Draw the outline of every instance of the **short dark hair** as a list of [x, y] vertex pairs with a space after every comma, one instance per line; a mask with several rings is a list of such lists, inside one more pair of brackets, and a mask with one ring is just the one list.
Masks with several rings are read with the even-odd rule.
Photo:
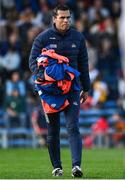
[[70, 8], [66, 5], [57, 5], [53, 10], [52, 16], [53, 15], [55, 18], [58, 14], [58, 10], [66, 11], [69, 10], [71, 15], [71, 11]]

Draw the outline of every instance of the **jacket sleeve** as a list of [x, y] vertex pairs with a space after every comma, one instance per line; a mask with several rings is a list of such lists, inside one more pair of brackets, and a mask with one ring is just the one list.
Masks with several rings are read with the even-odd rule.
[[84, 37], [82, 36], [80, 43], [80, 46], [78, 60], [78, 69], [81, 74], [80, 75], [80, 80], [82, 87], [83, 91], [89, 91], [90, 87], [90, 79], [89, 75], [88, 60], [88, 55], [86, 46]]
[[44, 47], [43, 43], [43, 39], [41, 35], [38, 35], [35, 39], [33, 43], [32, 48], [30, 53], [29, 62], [29, 67], [31, 71], [33, 74], [37, 74], [38, 73], [38, 69], [36, 59], [40, 54], [43, 47]]

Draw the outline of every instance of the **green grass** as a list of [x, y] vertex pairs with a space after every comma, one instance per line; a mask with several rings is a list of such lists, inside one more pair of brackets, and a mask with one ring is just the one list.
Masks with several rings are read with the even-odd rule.
[[[4, 150], [0, 149], [0, 178], [7, 179], [46, 179], [53, 178], [51, 175], [52, 168], [50, 162], [47, 149], [10, 149]], [[84, 177], [87, 179], [97, 178], [99, 179], [103, 178], [108, 179], [119, 178], [125, 179], [125, 150], [123, 149], [96, 149], [94, 150], [83, 150], [83, 155], [82, 168], [84, 171]], [[59, 179], [70, 179], [71, 177], [71, 160], [70, 153], [68, 149], [64, 149], [62, 148], [61, 152], [63, 168], [64, 170], [64, 175]]]

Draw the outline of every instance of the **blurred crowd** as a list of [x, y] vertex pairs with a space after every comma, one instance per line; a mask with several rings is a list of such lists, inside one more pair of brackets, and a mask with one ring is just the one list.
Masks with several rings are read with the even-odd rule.
[[[125, 112], [125, 74], [122, 67], [122, 58], [118, 35], [120, 16], [121, 18], [121, 4], [120, 0], [0, 0], [0, 72], [0, 109], [6, 112], [6, 118], [11, 118], [13, 122], [19, 124], [18, 120], [22, 126], [31, 127], [30, 120], [32, 118], [33, 114], [37, 107], [39, 108], [40, 104], [38, 96], [34, 93], [33, 81], [31, 77], [31, 72], [29, 71], [28, 62], [30, 52], [33, 41], [36, 35], [52, 25], [51, 16], [52, 9], [58, 4], [66, 4], [72, 9], [72, 26], [84, 34], [88, 50], [90, 75], [91, 81], [91, 87], [90, 96], [86, 104], [82, 107], [83, 109], [90, 108], [98, 108], [102, 107], [103, 103], [107, 101], [115, 101], [120, 108]], [[10, 127], [9, 123], [6, 124]]]

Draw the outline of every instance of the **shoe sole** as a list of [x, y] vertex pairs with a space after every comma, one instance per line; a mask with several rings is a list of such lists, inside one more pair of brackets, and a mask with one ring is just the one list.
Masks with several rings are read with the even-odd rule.
[[84, 174], [80, 171], [75, 171], [77, 172], [72, 173], [72, 177], [82, 177], [83, 175]]
[[60, 170], [60, 172], [54, 172], [52, 175], [56, 177], [61, 176], [63, 175], [63, 171]]
[[52, 175], [56, 177], [63, 176], [63, 174], [60, 174], [56, 175]]

